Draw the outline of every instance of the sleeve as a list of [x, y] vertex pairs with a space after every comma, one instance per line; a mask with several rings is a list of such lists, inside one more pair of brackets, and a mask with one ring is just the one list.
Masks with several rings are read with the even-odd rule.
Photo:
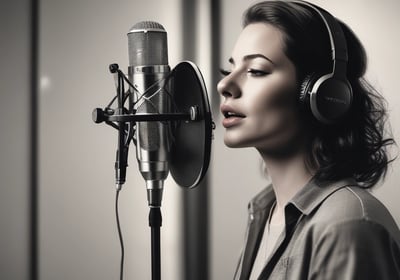
[[326, 227], [321, 235], [318, 239], [313, 250], [313, 255], [310, 265], [310, 279], [315, 280], [341, 279], [343, 280], [376, 279], [384, 280], [391, 279], [400, 279], [400, 250], [399, 245], [384, 227], [376, 223], [366, 220], [348, 221]]

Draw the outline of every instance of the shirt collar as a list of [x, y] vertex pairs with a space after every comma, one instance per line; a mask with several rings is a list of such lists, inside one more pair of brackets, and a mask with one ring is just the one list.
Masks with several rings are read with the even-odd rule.
[[250, 201], [248, 206], [250, 214], [252, 214], [261, 210], [269, 209], [273, 204], [276, 199], [275, 194], [273, 190], [272, 184], [270, 184], [259, 193]]
[[[335, 182], [331, 181], [320, 181], [315, 178], [313, 178], [288, 202], [288, 206], [290, 204], [297, 208], [302, 214], [307, 215], [311, 213], [318, 205], [333, 193], [339, 189], [348, 186], [353, 185], [357, 185], [356, 181], [350, 178], [341, 180]], [[270, 184], [260, 193], [254, 198], [250, 201], [249, 206], [250, 214], [268, 208], [270, 208], [276, 199], [272, 186], [272, 184]]]
[[350, 178], [337, 181], [320, 181], [314, 178], [313, 177], [288, 203], [293, 205], [301, 212], [305, 215], [308, 215], [328, 197], [333, 193], [338, 190], [344, 187], [352, 185], [357, 185], [355, 180]]

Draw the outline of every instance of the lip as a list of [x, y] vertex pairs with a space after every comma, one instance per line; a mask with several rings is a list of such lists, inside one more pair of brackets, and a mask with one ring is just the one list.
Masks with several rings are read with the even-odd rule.
[[[246, 116], [231, 106], [226, 104], [222, 104], [220, 108], [222, 113], [224, 117], [222, 124], [225, 128], [229, 128], [238, 125]], [[227, 117], [227, 114], [233, 114], [233, 116]]]
[[243, 120], [243, 117], [231, 117], [229, 118], [224, 118], [222, 122], [222, 124], [225, 128], [229, 128], [237, 125]]

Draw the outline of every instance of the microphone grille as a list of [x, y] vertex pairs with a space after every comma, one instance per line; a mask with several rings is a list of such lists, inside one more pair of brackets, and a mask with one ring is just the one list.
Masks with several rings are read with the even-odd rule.
[[141, 29], [147, 30], [151, 29], [154, 30], [158, 30], [161, 32], [165, 31], [164, 27], [160, 24], [156, 22], [150, 21], [144, 21], [136, 23], [130, 30], [129, 33], [132, 31], [134, 32]]
[[[139, 122], [138, 127], [140, 144], [141, 148], [151, 152], [152, 151], [156, 151], [160, 146], [160, 131], [162, 124], [158, 122]], [[142, 113], [147, 114], [145, 113], [152, 114], [158, 113], [154, 106], [147, 102], [143, 102], [137, 109], [137, 113]]]
[[128, 35], [129, 66], [141, 66], [164, 65], [168, 65], [167, 37], [167, 33], [162, 25], [156, 22], [148, 21], [143, 21], [138, 23], [137, 23], [129, 30]]

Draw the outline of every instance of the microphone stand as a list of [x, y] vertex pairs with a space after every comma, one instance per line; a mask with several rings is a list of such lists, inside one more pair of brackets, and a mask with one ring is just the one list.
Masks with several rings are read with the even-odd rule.
[[[188, 121], [196, 121], [199, 117], [198, 106], [191, 106], [188, 113], [174, 113], [152, 114], [135, 114], [134, 108], [133, 110], [131, 93], [129, 93], [129, 110], [124, 109], [124, 104], [126, 97], [124, 90], [124, 80], [129, 83], [122, 71], [118, 69], [118, 64], [110, 64], [110, 73], [118, 73], [118, 81], [117, 92], [118, 108], [116, 111], [107, 106], [104, 110], [100, 108], [95, 108], [92, 113], [92, 118], [95, 123], [100, 123], [104, 122], [109, 125], [119, 130], [117, 158], [115, 167], [116, 169], [116, 178], [117, 190], [121, 189], [122, 185], [125, 181], [129, 142], [133, 139], [133, 130], [135, 122], [150, 121], [175, 121], [179, 120]], [[149, 216], [149, 225], [151, 229], [151, 242], [152, 280], [161, 280], [161, 261], [160, 230], [162, 223], [162, 218], [160, 206], [155, 207], [150, 207]], [[125, 114], [126, 110], [130, 114]], [[126, 123], [130, 124], [127, 127]], [[130, 84], [133, 89], [134, 87]]]
[[149, 218], [149, 225], [151, 228], [151, 248], [152, 270], [152, 280], [161, 280], [161, 257], [160, 248], [161, 250], [160, 241], [160, 228], [162, 224], [162, 217], [160, 207], [150, 207]]

